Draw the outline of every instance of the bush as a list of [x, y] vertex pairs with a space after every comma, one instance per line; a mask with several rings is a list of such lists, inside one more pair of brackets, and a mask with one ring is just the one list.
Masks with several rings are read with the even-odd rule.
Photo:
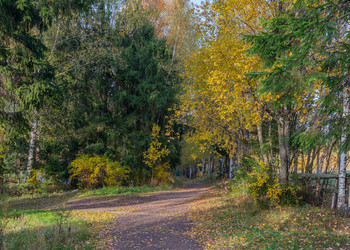
[[25, 182], [28, 183], [32, 188], [34, 193], [44, 194], [56, 192], [63, 190], [65, 187], [63, 183], [59, 181], [55, 178], [46, 173], [45, 169], [41, 168], [42, 169], [32, 169], [31, 172], [31, 177]]
[[168, 171], [170, 168], [170, 162], [163, 160], [169, 155], [170, 151], [167, 146], [162, 144], [159, 140], [160, 131], [160, 127], [158, 125], [154, 125], [152, 129], [152, 140], [150, 145], [148, 149], [143, 153], [144, 159], [144, 163], [152, 169], [151, 185], [166, 185], [171, 182], [175, 181], [170, 177], [170, 173]]
[[99, 188], [99, 187], [108, 186], [119, 185], [128, 179], [130, 170], [126, 167], [122, 167], [120, 163], [111, 161], [108, 157], [104, 156], [103, 157], [97, 156], [91, 157], [87, 155], [81, 155], [72, 162], [69, 166], [70, 170], [68, 171], [71, 173], [70, 180], [78, 180], [80, 187], [84, 189]]
[[170, 173], [166, 170], [170, 169], [170, 165], [169, 162], [165, 162], [167, 163], [160, 164], [155, 166], [154, 169], [154, 179], [152, 180], [152, 184], [159, 185], [166, 185], [175, 181], [173, 180], [175, 179], [171, 178]]
[[25, 178], [24, 172], [21, 172], [17, 173], [7, 173], [2, 176], [5, 181], [3, 185], [3, 189], [4, 193], [9, 195], [12, 196], [20, 196], [24, 194], [32, 193], [33, 189], [33, 186], [29, 183], [23, 181]]
[[304, 193], [302, 187], [295, 184], [288, 183], [286, 184], [281, 184], [271, 173], [270, 169], [260, 161], [256, 161], [252, 168], [252, 172], [248, 173], [249, 179], [249, 183], [247, 186], [250, 193], [260, 208], [267, 208], [272, 206], [281, 205], [295, 205], [300, 204], [304, 197]]

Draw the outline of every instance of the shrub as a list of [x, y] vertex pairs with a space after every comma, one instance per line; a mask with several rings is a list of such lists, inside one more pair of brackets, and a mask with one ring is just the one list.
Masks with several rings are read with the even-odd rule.
[[120, 162], [115, 162], [111, 161], [108, 157], [104, 156], [103, 157], [97, 156], [91, 157], [87, 155], [81, 155], [72, 162], [69, 166], [70, 170], [68, 171], [71, 173], [70, 180], [78, 180], [79, 184], [81, 188], [86, 189], [97, 188], [105, 186], [119, 185], [128, 179], [130, 170], [126, 167], [121, 166]]
[[25, 178], [24, 172], [20, 172], [18, 173], [7, 173], [3, 175], [5, 182], [3, 186], [4, 192], [5, 193], [11, 196], [22, 196], [20, 195], [31, 193], [33, 190], [33, 186], [29, 183], [23, 181]]
[[170, 169], [170, 162], [163, 160], [169, 155], [170, 151], [166, 145], [162, 145], [162, 144], [159, 140], [160, 128], [158, 125], [154, 125], [152, 131], [152, 140], [150, 145], [148, 149], [143, 153], [144, 159], [144, 163], [151, 168], [152, 172], [151, 183], [153, 185], [166, 185], [170, 182], [174, 182], [174, 180], [170, 177], [170, 173], [166, 170]]
[[169, 162], [164, 163], [160, 164], [159, 164], [154, 167], [154, 178], [153, 182], [156, 182], [157, 185], [166, 185], [170, 182], [174, 183], [174, 179], [172, 177], [171, 179], [170, 173], [166, 170], [170, 169], [170, 165]]
[[37, 169], [39, 170], [33, 169], [31, 171], [31, 176], [27, 181], [27, 183], [29, 183], [36, 187], [38, 187], [47, 180], [50, 178], [48, 177], [43, 169]]
[[258, 159], [252, 168], [252, 172], [248, 173], [249, 179], [249, 183], [247, 186], [250, 193], [260, 208], [266, 208], [271, 206], [282, 205], [295, 205], [300, 204], [304, 197], [304, 193], [302, 187], [295, 184], [288, 183], [286, 184], [282, 184], [272, 175], [270, 170], [268, 166], [265, 165], [260, 161]]

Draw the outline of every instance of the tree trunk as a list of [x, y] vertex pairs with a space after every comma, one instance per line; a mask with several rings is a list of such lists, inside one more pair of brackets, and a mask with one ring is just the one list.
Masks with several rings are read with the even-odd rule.
[[239, 133], [238, 146], [239, 151], [238, 156], [238, 166], [241, 167], [244, 154], [243, 143], [243, 133], [242, 129], [239, 129]]
[[295, 152], [294, 161], [294, 173], [297, 174], [298, 170], [298, 165], [299, 151], [297, 151]]
[[[346, 186], [346, 172], [347, 156], [344, 147], [347, 138], [346, 129], [346, 125], [344, 125], [342, 134], [341, 139], [340, 159], [339, 168], [339, 173], [338, 194], [338, 199], [337, 206], [338, 210], [340, 210], [344, 209], [345, 204], [346, 200], [346, 196], [345, 192]], [[344, 88], [343, 99], [343, 112], [342, 116], [344, 120], [346, 120], [349, 114], [349, 92], [348, 88]]]
[[25, 180], [31, 177], [31, 171], [33, 167], [34, 158], [35, 148], [35, 143], [37, 130], [38, 122], [36, 115], [37, 115], [37, 113], [35, 109], [34, 111], [31, 125], [30, 140], [28, 156], [28, 160], [26, 172]]
[[233, 162], [233, 157], [230, 158], [229, 171], [229, 179], [232, 179], [233, 166], [234, 160]]
[[305, 171], [306, 173], [310, 173], [309, 167], [310, 161], [311, 151], [310, 151], [307, 156], [307, 159], [305, 167]]
[[305, 166], [304, 168], [305, 156], [303, 152], [302, 153], [302, 162], [301, 167], [302, 173], [305, 173]]
[[215, 173], [214, 172], [214, 169], [215, 159], [214, 156], [211, 162], [212, 166], [211, 167], [211, 174]]
[[225, 173], [225, 168], [226, 156], [222, 156], [221, 167], [221, 171], [220, 169], [221, 172], [222, 177]]
[[289, 164], [289, 148], [287, 140], [289, 136], [289, 123], [280, 118], [278, 123], [278, 127], [279, 147], [280, 169], [280, 182], [282, 183], [286, 183], [288, 182]]
[[308, 155], [308, 157], [306, 167], [307, 170], [305, 171], [308, 173], [312, 173], [312, 169], [315, 157], [316, 157], [316, 155], [320, 148], [316, 149], [315, 149], [311, 151]]
[[272, 135], [271, 137], [272, 131], [272, 122], [270, 119], [268, 133], [269, 140], [270, 154], [269, 152], [270, 156], [270, 163], [269, 161], [270, 165], [272, 165], [273, 166], [275, 162], [274, 162], [273, 158], [274, 160], [274, 156], [272, 142]]
[[202, 172], [204, 175], [205, 171], [205, 160], [203, 157], [202, 162]]
[[320, 157], [319, 155], [321, 154], [321, 150], [320, 150], [317, 157], [318, 161], [317, 159], [317, 173], [322, 173], [323, 166], [325, 157], [326, 157], [327, 153], [326, 150]]
[[208, 178], [212, 177], [211, 176], [211, 156], [209, 153], [208, 164]]
[[263, 133], [262, 124], [261, 124], [257, 126], [258, 136], [260, 150], [260, 154], [261, 154], [265, 165], [269, 165], [269, 164], [267, 156], [264, 151], [264, 146]]

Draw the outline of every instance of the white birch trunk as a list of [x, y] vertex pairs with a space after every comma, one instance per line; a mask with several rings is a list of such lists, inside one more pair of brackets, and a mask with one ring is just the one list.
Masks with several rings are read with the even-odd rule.
[[[345, 192], [346, 186], [346, 168], [347, 158], [346, 151], [342, 148], [340, 153], [339, 174], [338, 195], [337, 206], [338, 210], [340, 210], [344, 208], [346, 200], [346, 196]], [[349, 113], [349, 92], [348, 88], [344, 88], [343, 105], [343, 115], [344, 120], [348, 117]], [[341, 138], [341, 146], [343, 147], [346, 141], [347, 137], [346, 131], [346, 127], [344, 124], [343, 131]]]
[[229, 179], [232, 179], [233, 163], [233, 157], [230, 158], [229, 174]]
[[36, 116], [36, 110], [34, 110], [33, 119], [32, 119], [30, 136], [30, 140], [28, 156], [28, 160], [26, 174], [26, 179], [30, 177], [32, 168], [33, 166], [34, 159], [35, 143], [37, 129], [38, 123]]
[[280, 179], [281, 183], [286, 183], [288, 182], [289, 158], [289, 151], [288, 142], [285, 140], [288, 138], [289, 126], [288, 122], [283, 120], [284, 119], [280, 118], [278, 124], [279, 147], [280, 168]]
[[264, 151], [263, 144], [264, 146], [263, 133], [262, 124], [261, 124], [257, 126], [258, 136], [259, 145], [260, 149], [260, 153], [264, 162], [265, 165], [268, 165], [269, 164], [267, 156]]

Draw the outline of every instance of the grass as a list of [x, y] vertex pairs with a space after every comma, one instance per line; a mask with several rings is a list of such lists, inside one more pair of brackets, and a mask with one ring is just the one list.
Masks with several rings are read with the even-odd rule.
[[[67, 215], [66, 219], [62, 219], [60, 215], [53, 211], [15, 210], [17, 211], [10, 211], [10, 218], [3, 218], [3, 221], [6, 221], [3, 227], [4, 231], [2, 237], [2, 245], [4, 249], [64, 249], [75, 248], [76, 245], [86, 249], [92, 248], [93, 243], [90, 239], [93, 233], [88, 230], [90, 222], [85, 218], [81, 218], [75, 214], [65, 214]], [[15, 214], [20, 214], [20, 216], [12, 216]]]
[[98, 232], [108, 231], [109, 221], [118, 215], [109, 213], [97, 212], [87, 212], [76, 210], [65, 210], [65, 203], [75, 199], [110, 197], [121, 195], [137, 194], [141, 195], [153, 192], [169, 190], [174, 187], [154, 187], [146, 186], [120, 187], [109, 187], [93, 190], [78, 191], [45, 195], [25, 195], [21, 197], [2, 197], [0, 204], [0, 249], [93, 249], [97, 247], [103, 248], [104, 243], [102, 237]]
[[20, 196], [9, 196], [0, 196], [0, 206], [4, 206], [5, 203], [9, 209], [16, 208], [36, 209], [49, 206], [52, 207], [59, 204], [62, 204], [67, 201], [74, 199], [79, 199], [97, 197], [110, 197], [118, 195], [143, 194], [162, 191], [170, 190], [174, 189], [174, 186], [156, 186], [145, 185], [141, 186], [132, 186], [128, 187], [118, 186], [114, 186], [91, 190], [75, 190], [67, 192], [59, 192], [48, 194], [28, 194]]
[[218, 188], [214, 191], [205, 199], [198, 201], [193, 208], [192, 219], [196, 222], [192, 234], [199, 239], [206, 248], [213, 249], [225, 249], [229, 248], [238, 249], [244, 248], [279, 249], [298, 249], [302, 248], [309, 249], [326, 248], [330, 247], [337, 248], [349, 246], [350, 241], [349, 236], [350, 220], [336, 214], [336, 212], [316, 207], [312, 207], [307, 205], [302, 207], [279, 207], [266, 210], [259, 209], [243, 187], [239, 187], [233, 192], [227, 192]]
[[173, 186], [154, 186], [145, 185], [141, 186], [123, 187], [122, 186], [116, 187], [106, 187], [99, 189], [83, 191], [78, 194], [79, 197], [84, 197], [103, 196], [108, 196], [120, 194], [133, 194], [148, 193], [162, 191], [170, 190], [174, 188]]

